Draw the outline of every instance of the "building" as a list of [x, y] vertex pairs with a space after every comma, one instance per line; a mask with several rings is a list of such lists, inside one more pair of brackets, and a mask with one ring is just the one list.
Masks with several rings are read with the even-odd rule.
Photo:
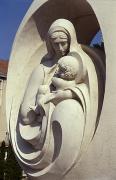
[[6, 81], [7, 73], [8, 65], [8, 61], [0, 60], [0, 145], [2, 141], [5, 140], [7, 133], [7, 126], [6, 121], [5, 106], [5, 95]]

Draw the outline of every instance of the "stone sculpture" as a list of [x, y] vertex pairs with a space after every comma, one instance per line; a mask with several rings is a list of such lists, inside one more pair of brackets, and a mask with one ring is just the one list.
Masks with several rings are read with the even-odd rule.
[[[104, 63], [94, 50], [86, 46], [80, 45], [77, 41], [78, 38], [80, 42], [88, 42], [95, 32], [90, 28], [86, 30], [82, 31], [81, 21], [76, 21], [75, 17], [80, 17], [79, 11], [76, 10], [82, 5], [82, 1], [71, 0], [68, 4], [65, 0], [60, 1], [58, 0], [49, 1], [43, 0], [37, 1], [35, 0], [23, 21], [17, 33], [12, 50], [10, 63], [9, 67], [7, 87], [7, 103], [6, 108], [8, 124], [10, 134], [13, 148], [19, 163], [27, 174], [29, 179], [50, 180], [58, 180], [62, 179], [67, 180], [78, 179], [78, 175], [79, 164], [82, 159], [89, 144], [94, 136], [98, 122], [103, 100], [105, 76]], [[92, 12], [86, 1], [83, 1], [88, 9]], [[66, 11], [64, 11], [63, 4], [66, 5]], [[87, 35], [85, 40], [83, 32]], [[49, 12], [45, 10], [47, 9], [50, 8]], [[58, 19], [62, 17], [66, 19]], [[77, 32], [79, 25], [79, 33]], [[96, 16], [94, 19], [96, 23]], [[99, 27], [97, 23], [96, 28]], [[60, 13], [58, 11], [60, 7]]]
[[[43, 124], [47, 124], [48, 118], [51, 122], [52, 116], [48, 117], [48, 113], [50, 108], [48, 102], [52, 103], [52, 106], [56, 105], [55, 106], [53, 112], [54, 116], [57, 108], [58, 108], [57, 112], [58, 110], [59, 112], [60, 106], [64, 106], [63, 109], [64, 109], [64, 113], [62, 113], [62, 116], [65, 116], [65, 111], [66, 109], [66, 112], [70, 106], [70, 104], [77, 103], [74, 99], [78, 101], [79, 101], [79, 106], [82, 105], [82, 110], [86, 109], [85, 108], [85, 104], [83, 98], [82, 90], [80, 89], [85, 89], [85, 93], [88, 94], [88, 89], [86, 83], [82, 82], [85, 81], [86, 71], [83, 66], [82, 62], [78, 62], [80, 63], [80, 68], [76, 63], [79, 58], [79, 61], [82, 61], [78, 54], [77, 54], [79, 47], [78, 48], [79, 45], [75, 42], [75, 46], [71, 43], [75, 41], [76, 41], [76, 36], [75, 34], [73, 25], [67, 20], [60, 19], [56, 21], [55, 21], [50, 28], [48, 34], [48, 39], [47, 43], [48, 47], [48, 52], [47, 56], [43, 57], [41, 64], [34, 71], [29, 81], [29, 84], [25, 93], [20, 112], [21, 116], [22, 124], [23, 122], [24, 126], [21, 126], [20, 133], [22, 137], [24, 139], [28, 141], [26, 138], [27, 137], [27, 133], [26, 132], [26, 137], [23, 137], [24, 136], [22, 130], [29, 126], [25, 126], [27, 125], [31, 126], [35, 125], [38, 132], [38, 130], [40, 130], [32, 141], [29, 140], [30, 143], [35, 146], [39, 148], [38, 138], [40, 138], [42, 133], [42, 138], [44, 138], [43, 134], [43, 130], [45, 134], [45, 129], [41, 130], [43, 126]], [[71, 84], [64, 89], [59, 91], [46, 93], [46, 87], [48, 86], [52, 92], [54, 90], [53, 86], [49, 87], [53, 79], [54, 83], [61, 86], [62, 86], [63, 81], [66, 85], [66, 81], [61, 80], [61, 78], [60, 77], [60, 83], [55, 81], [59, 81], [58, 77], [54, 79], [53, 77], [56, 71], [58, 66], [57, 63], [62, 56], [64, 56], [68, 58], [75, 57], [76, 60], [75, 64], [77, 65], [77, 69], [78, 73], [77, 78], [75, 76], [75, 83], [71, 81], [67, 81]], [[29, 110], [35, 105], [39, 106], [38, 109], [38, 117], [33, 111]], [[41, 97], [42, 95], [41, 91], [42, 89], [41, 85], [43, 85], [44, 97]], [[67, 69], [64, 69], [64, 74], [68, 76], [69, 71], [68, 73]], [[72, 103], [69, 100], [69, 106], [68, 108], [68, 99], [73, 99]], [[62, 79], [64, 78], [63, 71], [62, 71], [60, 76], [62, 76]], [[59, 24], [64, 23], [66, 27], [64, 27]], [[78, 110], [77, 112], [74, 116], [78, 115]], [[74, 61], [74, 58], [70, 59], [70, 60]], [[65, 57], [65, 61], [68, 62], [68, 61]], [[69, 63], [70, 69], [72, 68], [70, 64]], [[38, 94], [39, 98], [36, 98]], [[42, 122], [46, 120], [46, 123]], [[43, 140], [40, 140], [43, 144]], [[66, 28], [69, 26], [69, 29]], [[74, 66], [73, 63], [72, 61], [72, 65]], [[80, 83], [78, 84], [79, 79]], [[72, 31], [70, 34], [70, 30]], [[60, 71], [62, 70], [61, 68]], [[66, 103], [67, 105], [64, 104]], [[73, 112], [73, 107], [72, 110]], [[82, 133], [83, 135], [83, 130]]]
[[93, 137], [95, 131], [98, 112], [98, 82], [96, 70], [91, 58], [83, 51], [81, 46], [77, 43], [76, 33], [73, 25], [69, 20], [63, 19], [58, 19], [52, 23], [48, 31], [46, 43], [47, 49], [47, 54], [44, 54], [41, 61], [33, 71], [29, 78], [23, 97], [19, 104], [17, 111], [18, 112], [17, 120], [13, 121], [13, 117], [11, 109], [10, 127], [12, 143], [17, 157], [21, 165], [31, 180], [32, 179], [61, 179], [78, 163], [83, 154]]

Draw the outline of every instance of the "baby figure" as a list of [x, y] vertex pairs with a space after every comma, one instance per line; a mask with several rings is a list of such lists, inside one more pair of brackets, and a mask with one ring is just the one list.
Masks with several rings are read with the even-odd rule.
[[56, 72], [54, 77], [52, 78], [52, 82], [53, 86], [56, 88], [56, 92], [58, 90], [64, 90], [68, 88], [73, 87], [78, 83], [80, 82], [82, 69], [82, 64], [79, 60], [72, 56], [65, 56], [61, 58], [60, 58], [58, 62], [58, 67], [57, 72]]
[[[80, 81], [82, 74], [81, 76], [82, 68], [82, 63], [76, 58], [72, 56], [63, 56], [65, 57], [60, 58], [58, 62], [57, 70], [55, 74], [52, 79], [51, 86], [55, 87], [54, 88], [56, 93], [61, 90], [66, 91], [68, 89], [69, 91], [71, 87], [75, 87]], [[44, 103], [47, 97], [49, 97], [52, 92], [52, 90], [50, 93], [50, 88], [49, 85], [41, 85], [38, 90], [37, 101], [37, 105], [31, 108], [32, 109], [38, 114], [42, 114], [42, 111], [44, 111], [40, 108], [44, 106]]]

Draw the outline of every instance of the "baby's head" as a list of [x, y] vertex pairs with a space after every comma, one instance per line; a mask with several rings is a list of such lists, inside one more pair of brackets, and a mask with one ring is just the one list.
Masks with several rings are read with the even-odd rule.
[[60, 59], [58, 62], [58, 69], [59, 67], [58, 72], [59, 77], [65, 80], [75, 80], [75, 78], [79, 75], [80, 71], [80, 67], [81, 67], [80, 61], [74, 57], [72, 56], [65, 56], [61, 58]]

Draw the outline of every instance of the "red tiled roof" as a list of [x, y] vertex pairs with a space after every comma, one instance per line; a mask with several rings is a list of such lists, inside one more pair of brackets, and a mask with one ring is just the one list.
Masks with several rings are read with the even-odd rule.
[[0, 60], [0, 75], [5, 76], [7, 75], [8, 65], [8, 61], [4, 60]]

